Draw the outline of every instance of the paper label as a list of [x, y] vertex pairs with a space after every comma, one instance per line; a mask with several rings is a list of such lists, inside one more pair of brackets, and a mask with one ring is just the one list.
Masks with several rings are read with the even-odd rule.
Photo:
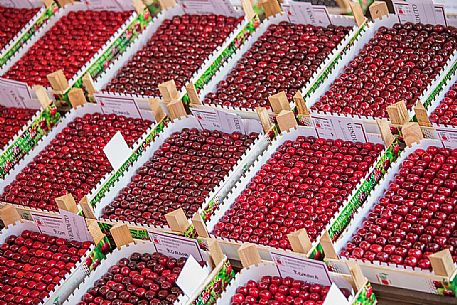
[[439, 24], [447, 26], [447, 22], [446, 18], [445, 9], [443, 5], [435, 5], [435, 14], [436, 24]]
[[277, 267], [278, 271], [282, 277], [289, 277], [309, 283], [318, 284], [325, 286], [331, 286], [332, 282], [329, 275], [327, 267], [324, 262], [312, 260], [302, 257], [279, 253], [271, 252], [271, 256], [273, 260]]
[[96, 94], [94, 95], [96, 103], [102, 108], [103, 113], [107, 114], [111, 114], [122, 115], [127, 117], [136, 118], [141, 118], [141, 116], [137, 106], [134, 98], [122, 97], [115, 96], [107, 94]]
[[432, 0], [408, 0], [408, 2], [396, 0], [392, 1], [395, 11], [396, 15], [398, 16], [401, 23], [411, 22], [415, 23], [432, 24], [436, 23], [435, 9], [434, 4]]
[[132, 149], [128, 145], [119, 130], [113, 137], [106, 145], [104, 148], [104, 152], [111, 164], [114, 170], [118, 170], [130, 156], [132, 153]]
[[153, 122], [155, 122], [155, 119], [154, 114], [150, 107], [148, 99], [135, 99], [135, 101], [134, 101], [142, 119], [145, 120], [149, 120]]
[[0, 104], [1, 104], [7, 107], [12, 107], [23, 108], [40, 109], [41, 107], [40, 103], [35, 100], [33, 102], [32, 93], [29, 87], [26, 83], [15, 81], [3, 78], [0, 78]]
[[319, 136], [325, 138], [334, 139], [339, 138], [347, 141], [358, 142], [367, 142], [367, 138], [365, 130], [362, 122], [355, 121], [351, 118], [341, 117], [321, 116], [317, 115], [312, 115], [312, 120], [317, 132]]
[[32, 219], [37, 225], [41, 233], [51, 235], [57, 237], [68, 239], [68, 235], [67, 228], [60, 215], [41, 214], [33, 212], [30, 212]]
[[75, 214], [71, 212], [65, 210], [59, 209], [59, 213], [61, 214], [62, 220], [66, 227], [68, 238], [71, 240], [75, 240], [81, 242], [89, 241], [93, 241], [93, 239], [88, 231], [86, 223], [84, 217]]
[[331, 24], [330, 17], [327, 10], [325, 6], [321, 5], [313, 5], [308, 2], [295, 2], [291, 1], [287, 6], [285, 4], [284, 9], [290, 21], [290, 22], [298, 24], [311, 24], [321, 26], [327, 26]]
[[198, 244], [197, 240], [174, 235], [170, 234], [163, 233], [149, 232], [150, 239], [154, 244], [157, 251], [158, 252], [178, 259], [182, 257], [186, 257], [191, 256], [200, 261], [204, 261], [199, 244]]
[[182, 6], [184, 11], [188, 14], [215, 14], [227, 16], [240, 16], [242, 12], [237, 12], [231, 4], [229, 0], [178, 0], [177, 2]]
[[457, 130], [447, 129], [436, 129], [437, 134], [444, 147], [451, 148], [457, 148]]
[[42, 6], [43, 6], [43, 4], [42, 0], [0, 0], [0, 6], [4, 7], [15, 8], [38, 8]]
[[179, 276], [176, 281], [176, 283], [181, 289], [185, 295], [189, 297], [193, 295], [202, 284], [209, 275], [209, 269], [201, 267], [201, 265], [195, 260], [193, 256], [190, 256], [187, 260]]
[[203, 107], [192, 109], [192, 113], [197, 119], [202, 127], [202, 128], [210, 130], [219, 130], [228, 133], [238, 132], [246, 134], [246, 130], [243, 119], [239, 116], [235, 114], [208, 107]]
[[133, 6], [131, 1], [121, 0], [86, 0], [85, 2], [89, 9], [94, 10], [102, 10], [121, 11], [133, 9]]

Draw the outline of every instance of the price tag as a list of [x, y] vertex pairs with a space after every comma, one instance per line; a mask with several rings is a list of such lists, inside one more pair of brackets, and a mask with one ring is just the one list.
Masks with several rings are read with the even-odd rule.
[[199, 244], [196, 240], [170, 234], [162, 233], [149, 232], [150, 239], [154, 244], [157, 252], [176, 258], [187, 257], [191, 256], [200, 261], [204, 261]]
[[75, 240], [81, 242], [89, 241], [93, 241], [93, 239], [88, 231], [86, 223], [83, 217], [70, 212], [65, 210], [59, 209], [59, 213], [61, 214], [62, 220], [66, 228], [69, 240]]
[[327, 267], [324, 262], [307, 259], [303, 257], [295, 256], [287, 254], [283, 254], [279, 253], [271, 252], [271, 256], [277, 267], [278, 271], [282, 277], [291, 277], [295, 279], [301, 280], [305, 282], [315, 284], [319, 284], [325, 286], [331, 286], [332, 282], [329, 275]]
[[442, 143], [444, 147], [451, 148], [457, 148], [457, 130], [447, 129], [439, 129], [437, 128], [436, 130], [438, 137]]
[[396, 0], [392, 1], [395, 11], [396, 15], [398, 16], [401, 23], [411, 22], [415, 23], [432, 24], [436, 23], [435, 9], [434, 4], [432, 0], [408, 0], [408, 2]]
[[37, 225], [39, 229], [42, 233], [47, 234], [54, 236], [63, 238], [68, 239], [68, 234], [66, 226], [62, 219], [61, 215], [38, 214], [40, 213], [31, 212], [32, 219]]
[[118, 131], [106, 145], [104, 148], [104, 152], [112, 166], [114, 170], [118, 170], [130, 156], [132, 153], [132, 149], [128, 145], [122, 135], [120, 131]]
[[0, 104], [1, 104], [7, 107], [27, 108], [36, 109], [40, 109], [41, 105], [36, 100], [34, 101], [32, 97], [32, 93], [29, 87], [26, 83], [15, 81], [3, 78], [0, 78]]
[[133, 118], [142, 118], [136, 104], [134, 98], [120, 97], [107, 94], [96, 94], [94, 95], [96, 103], [102, 108], [103, 113], [107, 114], [111, 114], [122, 115]]
[[202, 127], [202, 128], [210, 130], [220, 130], [229, 133], [238, 132], [246, 134], [250, 127], [247, 129], [245, 126], [245, 121], [239, 116], [235, 114], [208, 107], [203, 106], [198, 108], [192, 109], [192, 113], [197, 119]]
[[358, 142], [367, 142], [367, 136], [362, 122], [357, 122], [350, 118], [342, 117], [334, 117], [326, 116], [312, 115], [312, 120], [317, 132], [320, 137], [334, 139], [339, 138], [347, 141]]
[[284, 6], [284, 9], [290, 21], [290, 22], [298, 24], [310, 24], [322, 26], [327, 26], [331, 24], [330, 17], [327, 10], [325, 6], [321, 5], [313, 5], [308, 2], [291, 2], [286, 6]]
[[241, 15], [241, 11], [237, 12], [231, 4], [229, 0], [179, 0], [176, 2], [180, 3], [184, 10], [188, 14], [216, 14], [220, 15], [237, 17]]
[[131, 1], [119, 0], [85, 0], [86, 4], [89, 9], [94, 10], [102, 10], [121, 11], [133, 9], [133, 7]]

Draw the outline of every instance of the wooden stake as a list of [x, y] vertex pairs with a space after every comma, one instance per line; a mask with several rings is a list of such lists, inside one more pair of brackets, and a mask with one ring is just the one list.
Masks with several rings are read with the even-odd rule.
[[278, 114], [283, 110], [291, 110], [290, 106], [286, 93], [283, 91], [271, 96], [268, 98], [274, 113]]
[[427, 111], [423, 105], [420, 101], [418, 101], [414, 110], [416, 117], [417, 120], [420, 126], [422, 126], [431, 127], [432, 125], [428, 117], [427, 112]]
[[181, 208], [174, 211], [167, 213], [165, 216], [167, 222], [172, 231], [176, 232], [183, 233], [187, 230], [190, 225], [190, 224], [182, 208]]
[[84, 90], [81, 88], [74, 88], [69, 91], [68, 96], [70, 102], [73, 108], [75, 109], [79, 106], [80, 106], [84, 105], [87, 101], [85, 96], [84, 94]]
[[209, 236], [206, 225], [205, 224], [200, 214], [198, 212], [196, 213], [195, 213], [192, 219], [192, 223], [199, 237], [206, 238], [210, 237]]
[[307, 254], [312, 248], [312, 243], [305, 229], [301, 229], [294, 232], [288, 234], [287, 236], [290, 243], [293, 251], [298, 253]]
[[376, 121], [380, 131], [382, 139], [384, 142], [386, 147], [388, 147], [392, 144], [395, 139], [391, 131], [389, 123], [388, 124], [387, 120], [381, 119], [377, 119]]
[[58, 3], [60, 7], [64, 7], [66, 5], [74, 3], [74, 0], [57, 0], [57, 4]]
[[283, 110], [277, 115], [276, 120], [281, 131], [281, 132], [285, 132], [297, 127], [298, 125], [294, 113], [290, 111]]
[[372, 19], [380, 19], [381, 17], [389, 15], [388, 7], [387, 6], [386, 2], [382, 1], [374, 1], [370, 7], [369, 8], [370, 14]]
[[306, 104], [303, 97], [299, 91], [297, 91], [293, 98], [296, 106], [297, 107], [297, 111], [299, 115], [310, 117], [310, 111]]
[[407, 122], [410, 121], [409, 115], [404, 101], [400, 101], [387, 107], [387, 110], [390, 121], [394, 124], [402, 125]]
[[208, 238], [207, 241], [209, 252], [213, 261], [215, 266], [219, 265], [225, 258], [225, 255], [224, 255], [219, 243], [217, 240], [211, 239]]
[[166, 117], [166, 113], [163, 110], [158, 99], [154, 98], [150, 98], [149, 101], [149, 105], [151, 109], [154, 114], [155, 119], [156, 123], [160, 122], [161, 121]]
[[243, 6], [243, 11], [245, 12], [245, 16], [246, 16], [248, 20], [250, 20], [256, 16], [256, 14], [254, 10], [253, 5], [250, 0], [241, 0], [242, 8]]
[[202, 105], [202, 103], [199, 97], [195, 87], [193, 83], [191, 82], [187, 84], [186, 89], [187, 92], [190, 100], [191, 106], [198, 106]]
[[37, 85], [33, 87], [33, 89], [43, 109], [47, 108], [53, 102], [50, 98], [46, 90], [43, 86], [39, 85]]
[[105, 235], [101, 230], [99, 226], [97, 221], [94, 219], [86, 219], [86, 224], [89, 232], [93, 238], [96, 245], [101, 241], [104, 239]]
[[423, 138], [423, 134], [421, 129], [418, 123], [414, 122], [408, 122], [402, 126], [401, 131], [405, 142], [408, 147], [410, 147], [415, 143], [419, 143]]
[[261, 259], [260, 255], [257, 248], [254, 244], [248, 243], [244, 243], [238, 250], [238, 255], [239, 253], [240, 260], [244, 268], [246, 268], [253, 265], [260, 264], [262, 260]]
[[445, 250], [440, 251], [429, 256], [429, 259], [432, 266], [432, 269], [435, 275], [442, 276], [446, 277], [450, 279], [454, 274], [456, 272], [456, 268], [454, 265], [453, 259], [452, 257], [449, 249], [445, 249]]
[[80, 200], [79, 204], [81, 207], [85, 218], [94, 219], [96, 219], [94, 212], [94, 211], [87, 198], [87, 196], [85, 196]]
[[165, 82], [158, 85], [160, 93], [163, 98], [163, 99], [167, 104], [173, 100], [178, 100], [179, 98], [179, 94], [174, 80], [170, 80], [170, 81]]
[[336, 0], [337, 5], [342, 9], [344, 13], [347, 13], [348, 12], [350, 8], [348, 4], [345, 0]]
[[257, 115], [258, 115], [261, 122], [261, 124], [265, 134], [267, 134], [271, 129], [273, 125], [272, 125], [267, 109], [264, 107], [256, 107], [256, 109]]
[[117, 247], [119, 250], [123, 246], [133, 243], [134, 241], [129, 229], [128, 228], [127, 224], [117, 224], [110, 229], [111, 236], [112, 236]]
[[175, 0], [159, 0], [160, 6], [162, 10], [165, 10], [173, 7], [177, 4]]
[[5, 204], [4, 206], [0, 207], [0, 218], [5, 226], [7, 227], [10, 225], [12, 225], [21, 220], [21, 217], [15, 207], [9, 204]]
[[48, 81], [50, 82], [51, 86], [55, 92], [60, 93], [61, 93], [68, 89], [69, 85], [68, 81], [64, 74], [63, 70], [58, 70], [58, 71], [51, 73], [47, 75]]
[[259, 3], [262, 7], [265, 13], [265, 15], [267, 18], [271, 16], [274, 16], [282, 12], [281, 8], [277, 0], [260, 0]]
[[94, 84], [93, 80], [90, 74], [88, 73], [86, 73], [83, 77], [82, 79], [83, 85], [90, 96], [94, 95], [97, 91]]
[[367, 18], [364, 16], [363, 11], [359, 3], [353, 2], [349, 0], [346, 0], [350, 7], [353, 13], [354, 18], [356, 22], [359, 27], [365, 22]]
[[167, 108], [168, 106], [169, 115], [170, 119], [174, 120], [183, 117], [187, 116], [187, 113], [182, 102], [182, 101], [175, 100], [168, 103]]
[[67, 193], [66, 195], [55, 198], [55, 201], [57, 205], [60, 209], [65, 210], [72, 213], [77, 214], [78, 214], [78, 208], [74, 198], [71, 193]]
[[354, 282], [357, 292], [364, 288], [367, 282], [367, 279], [363, 274], [358, 264], [354, 262], [348, 260], [347, 264], [350, 272], [353, 278]]
[[132, 0], [132, 2], [136, 12], [140, 15], [141, 14], [145, 12], [146, 7], [143, 1], [141, 0]]
[[331, 238], [327, 231], [326, 230], [320, 240], [320, 243], [324, 251], [326, 259], [338, 259], [338, 255], [335, 249]]

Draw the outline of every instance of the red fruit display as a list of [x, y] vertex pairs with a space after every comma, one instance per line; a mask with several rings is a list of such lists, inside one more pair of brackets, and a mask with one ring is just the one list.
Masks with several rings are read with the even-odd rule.
[[126, 21], [132, 15], [131, 11], [124, 12], [106, 11], [73, 11], [64, 16], [33, 45], [30, 49], [3, 77], [28, 83], [30, 86], [35, 85], [39, 85], [48, 86], [49, 84], [46, 76], [50, 73], [63, 69], [65, 76], [70, 80], [101, 48], [110, 38]]
[[36, 110], [32, 109], [19, 108], [11, 107], [5, 107], [0, 105], [0, 150], [4, 149], [5, 145], [24, 127], [33, 116], [36, 112]]
[[448, 125], [457, 126], [457, 84], [454, 84], [450, 90], [449, 90], [444, 98], [434, 111], [432, 113], [429, 118], [431, 122], [439, 124], [443, 124]]
[[112, 220], [119, 220], [152, 225], [166, 225], [165, 214], [178, 209], [182, 208], [189, 218], [200, 208], [213, 189], [220, 183], [248, 149], [259, 135], [255, 133], [245, 135], [238, 133], [231, 134], [215, 131], [192, 129], [185, 128], [180, 132], [172, 134], [154, 154], [150, 160], [137, 170], [129, 185], [122, 189], [110, 205], [104, 208], [103, 217]]
[[117, 264], [111, 267], [108, 272], [95, 282], [93, 287], [88, 290], [84, 295], [82, 299], [77, 305], [105, 304], [115, 305], [128, 304], [148, 305], [149, 304], [157, 305], [174, 304], [182, 293], [181, 289], [177, 286], [176, 281], [186, 261], [186, 258], [175, 259], [156, 252], [152, 254], [147, 253], [143, 254], [138, 253], [134, 253], [128, 258], [124, 258], [118, 261]]
[[320, 138], [299, 136], [295, 141], [287, 141], [281, 145], [266, 163], [261, 168], [237, 198], [230, 208], [214, 227], [213, 234], [219, 237], [229, 238], [242, 242], [249, 242], [278, 248], [291, 249], [287, 235], [304, 227], [311, 239], [315, 240], [322, 232], [326, 226], [370, 168], [375, 162], [383, 148], [381, 144], [366, 144]]
[[22, 8], [14, 8], [0, 7], [0, 50], [4, 48], [17, 35], [38, 12], [39, 8], [30, 9]]
[[457, 261], [457, 232], [456, 228], [457, 216], [457, 175], [456, 171], [457, 157], [457, 149], [440, 148], [432, 146], [425, 150], [418, 148], [403, 161], [400, 170], [383, 195], [367, 215], [362, 225], [354, 235], [341, 254], [345, 257], [403, 265], [424, 269], [431, 269], [429, 255], [447, 248], [451, 251], [455, 261]]
[[341, 114], [349, 114], [379, 117], [387, 117], [386, 107], [401, 100], [405, 101], [408, 109], [412, 109], [418, 99], [424, 91], [439, 74], [457, 47], [457, 28], [438, 25], [429, 25], [407, 23], [403, 24], [396, 24], [391, 28], [381, 27], [374, 36], [345, 68], [343, 73], [334, 81], [330, 88], [310, 109]]
[[310, 25], [294, 24], [284, 21], [277, 25], [270, 25], [266, 31], [244, 55], [226, 78], [217, 85], [217, 93], [208, 93], [204, 100], [204, 104], [212, 104], [248, 108], [254, 108], [258, 106], [270, 107], [268, 97], [281, 91], [285, 91], [289, 100], [292, 100], [293, 95], [303, 88], [331, 52], [349, 32], [349, 27], [335, 26], [322, 27]]
[[54, 199], [67, 193], [71, 193], [79, 201], [85, 195], [89, 193], [104, 176], [108, 172], [112, 171], [112, 167], [103, 151], [104, 146], [110, 141], [117, 131], [121, 132], [130, 147], [140, 138], [151, 125], [150, 121], [125, 117], [112, 114], [107, 115], [95, 113], [78, 117], [60, 132], [40, 154], [17, 175], [16, 179], [9, 185], [5, 187], [4, 192], [0, 196], [0, 201], [51, 211], [58, 211]]
[[91, 244], [90, 242], [83, 242], [71, 241], [55, 237], [40, 233], [24, 230], [20, 236], [11, 236], [7, 238], [5, 243], [0, 245], [0, 305], [15, 304], [41, 304], [42, 300], [49, 296], [59, 285], [60, 281], [78, 264], [89, 248]]
[[174, 80], [178, 89], [182, 88], [198, 70], [204, 62], [217, 47], [222, 45], [229, 35], [242, 20], [241, 18], [227, 17], [220, 15], [183, 15], [174, 17], [170, 20], [164, 20], [156, 32], [142, 49], [136, 53], [130, 61], [121, 69], [113, 80], [107, 85], [106, 90], [110, 92], [155, 96], [159, 95], [158, 85], [171, 79]]
[[329, 286], [322, 286], [318, 284], [310, 284], [299, 280], [295, 280], [291, 278], [283, 278], [276, 276], [263, 276], [259, 282], [251, 280], [244, 286], [238, 287], [235, 294], [231, 300], [231, 305], [254, 304], [291, 304], [314, 305], [322, 305], [330, 288]]

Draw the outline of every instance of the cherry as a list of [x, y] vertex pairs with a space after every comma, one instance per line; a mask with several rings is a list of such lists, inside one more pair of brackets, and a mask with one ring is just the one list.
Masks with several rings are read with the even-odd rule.
[[[10, 107], [5, 107], [0, 105], [0, 150], [4, 149], [5, 145], [9, 143], [18, 132], [24, 127], [33, 116], [36, 112], [36, 110], [30, 109]], [[2, 9], [0, 6], [0, 19], [1, 17]]]
[[0, 7], [0, 32], [2, 33], [0, 37], [0, 49], [2, 49], [11, 42], [11, 41], [27, 24], [38, 12], [40, 8], [34, 8], [30, 9], [24, 8]]
[[430, 116], [430, 121], [434, 123], [438, 123], [448, 125], [457, 126], [457, 85], [453, 84], [452, 88], [449, 90], [444, 98]]

